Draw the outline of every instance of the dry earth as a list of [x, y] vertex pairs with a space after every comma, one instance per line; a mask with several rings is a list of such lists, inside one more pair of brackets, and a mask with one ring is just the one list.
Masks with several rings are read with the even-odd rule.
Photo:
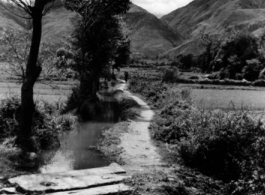
[[[149, 127], [155, 113], [150, 108], [145, 102], [138, 97], [133, 95], [129, 91], [125, 91], [125, 95], [134, 99], [141, 107], [140, 111], [140, 115], [137, 119], [130, 122], [128, 126], [128, 130], [122, 134], [120, 138], [121, 142], [118, 146], [122, 149], [121, 157], [125, 163], [125, 167], [128, 171], [133, 172], [138, 172], [142, 167], [153, 166], [151, 167], [159, 166], [163, 165], [161, 161], [161, 156], [160, 156], [156, 147], [152, 142], [149, 130]], [[126, 86], [125, 84], [122, 84], [119, 89], [125, 90]]]

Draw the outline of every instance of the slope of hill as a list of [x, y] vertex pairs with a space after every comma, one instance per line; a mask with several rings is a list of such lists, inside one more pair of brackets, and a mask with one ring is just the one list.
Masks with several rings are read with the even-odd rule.
[[27, 21], [16, 16], [3, 7], [1, 5], [0, 8], [0, 31], [1, 31], [5, 28], [6, 28], [20, 29], [27, 28]]
[[125, 21], [129, 29], [129, 35], [131, 39], [132, 49], [132, 53], [139, 53], [148, 56], [155, 56], [168, 50], [179, 44], [182, 40], [181, 35], [175, 31], [165, 23], [160, 20], [156, 17], [145, 10], [136, 5], [132, 5], [131, 8], [125, 17]]
[[[129, 35], [131, 39], [131, 49], [133, 54], [139, 54], [145, 56], [149, 56], [154, 57], [161, 53], [167, 51], [175, 46], [181, 42], [181, 36], [173, 30], [173, 29], [150, 13], [138, 6], [132, 5], [130, 10], [128, 12], [124, 17], [124, 19], [129, 29]], [[74, 17], [74, 13], [70, 12], [62, 7], [58, 6], [50, 12], [51, 13], [44, 17], [43, 24], [43, 35], [44, 39], [48, 39], [53, 40], [64, 38], [70, 36], [72, 28], [70, 19]]]
[[[181, 42], [181, 36], [165, 23], [161, 21], [156, 17], [145, 10], [135, 5], [132, 5], [128, 13], [124, 17], [126, 22], [129, 29], [129, 35], [131, 39], [132, 53], [136, 54], [140, 54], [142, 56], [150, 56], [154, 57], [161, 53], [165, 52], [173, 48]], [[47, 40], [53, 42], [59, 42], [70, 36], [72, 29], [71, 18], [73, 18], [75, 14], [67, 10], [61, 5], [56, 5], [51, 11], [48, 15], [43, 18], [43, 40]], [[27, 28], [31, 25], [26, 21], [16, 17], [11, 13], [4, 9], [5, 8], [0, 7], [0, 30], [5, 27], [22, 28]]]
[[73, 27], [71, 23], [71, 19], [75, 17], [75, 13], [71, 12], [72, 11], [67, 10], [61, 6], [56, 6], [50, 13], [43, 18], [43, 30], [42, 35], [45, 41], [46, 40], [51, 41], [55, 41], [59, 42], [64, 40], [68, 38], [71, 34]]
[[178, 9], [163, 17], [162, 16], [162, 20], [176, 30], [184, 34], [187, 41], [182, 44], [174, 49], [172, 49], [165, 54], [174, 55], [181, 53], [187, 53], [191, 52], [196, 54], [200, 53], [200, 48], [197, 43], [199, 42], [200, 34], [204, 31], [211, 34], [221, 34], [232, 31], [234, 29], [240, 31], [247, 31], [252, 33], [258, 36], [264, 31], [265, 27], [265, 0], [195, 0], [183, 8]]

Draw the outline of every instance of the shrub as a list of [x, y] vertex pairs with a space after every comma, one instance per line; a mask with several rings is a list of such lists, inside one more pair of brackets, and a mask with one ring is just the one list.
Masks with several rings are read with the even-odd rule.
[[61, 111], [61, 114], [66, 114], [68, 112], [72, 111], [80, 106], [80, 95], [79, 88], [77, 87], [73, 87], [72, 90], [72, 92], [68, 97], [64, 107]]
[[255, 120], [247, 112], [226, 113], [222, 111], [211, 111], [207, 112], [202, 112], [198, 115], [192, 115], [192, 121], [193, 131], [189, 131], [188, 137], [180, 143], [180, 153], [185, 163], [190, 166], [199, 170], [203, 173], [228, 182], [242, 178], [251, 178], [254, 171], [258, 168], [257, 164], [261, 163], [259, 167], [264, 170], [265, 157], [261, 156], [264, 151], [261, 147], [265, 138], [265, 130], [261, 122]]
[[72, 52], [62, 47], [62, 48], [57, 49], [56, 53], [57, 57], [65, 57], [67, 59], [72, 59], [74, 55]]
[[179, 74], [177, 69], [175, 68], [169, 68], [171, 69], [167, 69], [164, 74], [162, 80], [162, 82], [171, 83], [177, 82], [179, 78]]
[[191, 54], [187, 54], [189, 55], [180, 55], [176, 58], [178, 58], [179, 64], [178, 68], [182, 69], [187, 70], [194, 66], [195, 66], [196, 61], [193, 55]]
[[8, 137], [14, 136], [17, 134], [18, 130], [19, 109], [20, 103], [18, 96], [8, 96], [10, 97], [5, 97], [0, 100], [0, 139], [2, 140]]
[[125, 98], [120, 102], [119, 103], [119, 115], [122, 121], [124, 121], [130, 119], [134, 119], [140, 115], [139, 110], [141, 106], [133, 99], [131, 98]]
[[[32, 137], [31, 141], [33, 142], [33, 150], [36, 151], [51, 149], [51, 148], [58, 147], [59, 144], [58, 137], [59, 130], [54, 122], [51, 114], [55, 111], [55, 107], [48, 103], [41, 101], [36, 101], [36, 108], [33, 117], [34, 118], [32, 126]], [[0, 142], [2, 142], [8, 138], [12, 137], [16, 137], [19, 129], [19, 125], [18, 120], [19, 122], [20, 98], [14, 95], [5, 97], [0, 100]]]
[[[226, 182], [226, 188], [222, 189], [224, 194], [233, 194], [237, 195], [252, 194], [260, 194], [264, 193], [265, 171], [265, 126], [261, 121], [257, 120], [247, 111], [242, 111], [225, 112], [220, 110], [210, 111], [202, 111], [192, 106], [189, 90], [180, 90], [172, 92], [170, 84], [164, 84], [156, 79], [134, 75], [130, 89], [134, 92], [139, 93], [148, 99], [157, 108], [157, 114], [151, 126], [151, 133], [154, 139], [166, 143], [170, 144], [171, 151], [181, 155], [183, 162], [188, 166], [216, 179], [222, 180]], [[231, 84], [250, 85], [252, 82], [245, 81], [223, 80], [224, 81], [212, 80], [206, 80], [203, 82], [219, 82], [219, 84]], [[261, 85], [265, 82], [262, 80], [255, 82]]]
[[189, 118], [190, 112], [192, 112], [192, 108], [188, 102], [181, 100], [171, 100], [171, 102], [165, 105], [161, 110], [159, 114], [160, 115], [156, 117], [155, 123], [153, 123], [151, 127], [153, 139], [154, 138], [157, 140], [165, 142], [171, 144], [176, 144], [184, 137], [186, 137], [189, 129], [186, 128], [190, 125], [187, 124], [191, 122], [190, 121], [186, 119]]
[[258, 79], [259, 78], [259, 74], [262, 68], [260, 61], [256, 59], [251, 59], [253, 60], [247, 60], [246, 62], [247, 64], [248, 65], [244, 67], [242, 71], [243, 72], [243, 76], [246, 80], [253, 81]]

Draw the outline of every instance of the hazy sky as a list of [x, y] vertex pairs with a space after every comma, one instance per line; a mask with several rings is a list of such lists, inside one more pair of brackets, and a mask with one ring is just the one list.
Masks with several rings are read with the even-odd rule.
[[178, 8], [186, 5], [192, 1], [193, 0], [131, 0], [134, 4], [139, 5], [139, 6], [156, 15], [159, 17], [168, 13]]

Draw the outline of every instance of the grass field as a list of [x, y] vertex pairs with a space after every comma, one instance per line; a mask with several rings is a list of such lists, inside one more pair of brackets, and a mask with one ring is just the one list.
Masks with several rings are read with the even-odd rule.
[[[196, 106], [203, 109], [213, 109], [232, 110], [236, 109], [236, 110], [244, 108], [252, 111], [256, 111], [263, 112], [265, 109], [265, 87], [241, 86], [225, 85], [227, 86], [219, 85], [213, 85], [191, 84], [175, 84], [173, 89], [186, 88], [190, 90], [192, 99]], [[161, 77], [161, 73], [163, 73], [163, 66], [162, 68], [152, 69], [134, 68], [130, 68], [122, 69], [119, 75], [122, 75], [122, 72], [127, 71], [131, 74], [136, 73], [146, 77], [155, 76]], [[184, 72], [181, 76], [185, 78], [188, 78], [192, 76], [197, 76], [201, 79], [204, 75], [204, 74], [188, 72]]]
[[191, 91], [191, 95], [193, 100], [198, 107], [206, 109], [235, 109], [233, 108], [238, 109], [245, 108], [250, 110], [259, 111], [265, 110], [265, 91], [255, 90], [229, 90], [207, 89], [192, 89]]
[[[36, 84], [34, 88], [34, 98], [40, 100], [44, 100], [48, 102], [53, 103], [59, 101], [64, 101], [70, 93], [71, 91], [71, 87], [75, 84], [72, 82], [56, 82], [52, 85], [40, 84]], [[0, 82], [0, 95], [3, 96], [11, 94], [20, 94], [21, 86], [21, 85], [14, 83], [9, 82], [3, 83], [5, 82]]]

